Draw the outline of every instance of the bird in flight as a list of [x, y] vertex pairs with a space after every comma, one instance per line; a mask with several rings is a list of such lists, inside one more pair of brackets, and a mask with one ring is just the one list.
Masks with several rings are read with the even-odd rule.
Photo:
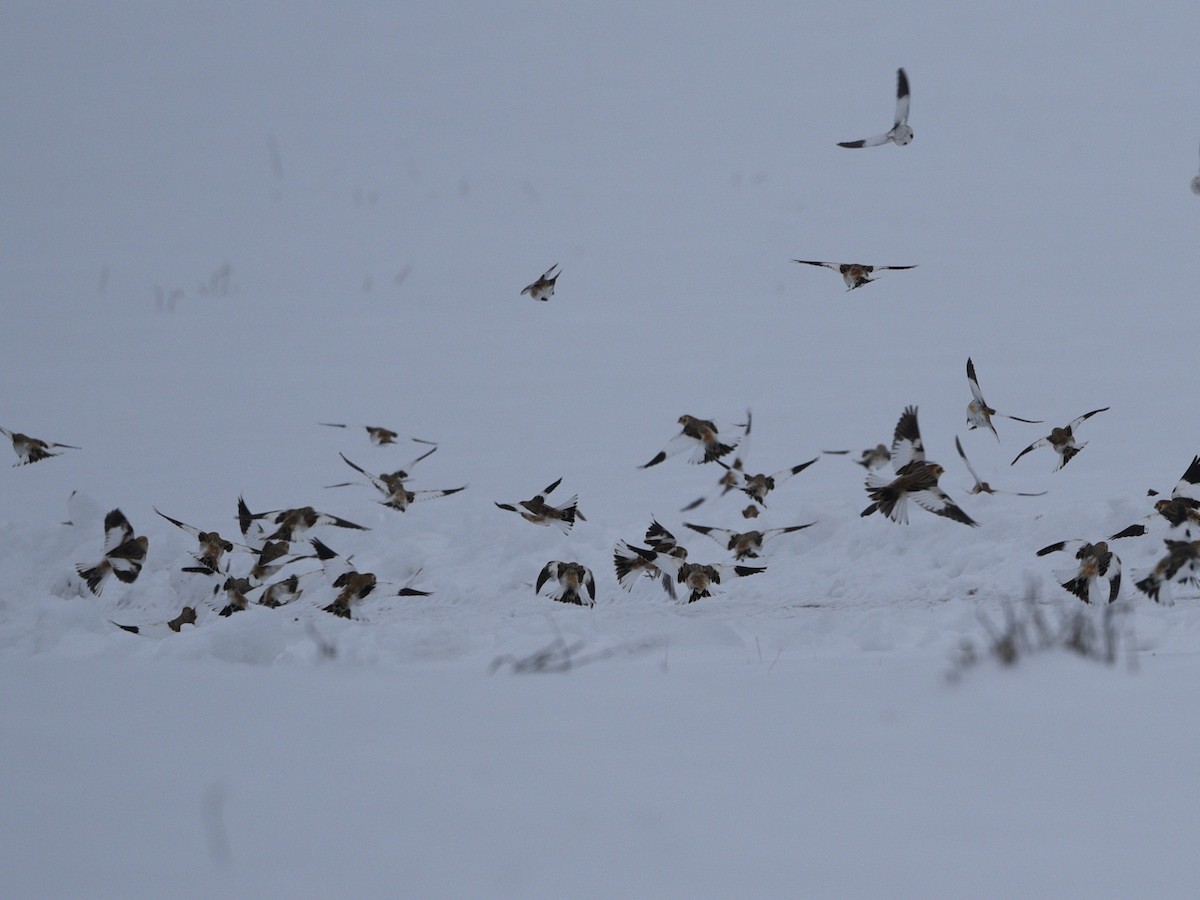
[[1034, 442], [1019, 453], [1010, 464], [1014, 464], [1024, 455], [1041, 446], [1051, 446], [1058, 455], [1059, 461], [1054, 470], [1057, 471], [1063, 467], [1086, 446], [1087, 442], [1079, 442], [1075, 440], [1074, 431], [1083, 421], [1100, 412], [1107, 411], [1110, 407], [1106, 407], [1090, 411], [1074, 419], [1064, 427], [1055, 427], [1048, 436], [1043, 437]]
[[1063, 588], [1086, 603], [1100, 605], [1114, 602], [1119, 595], [1121, 582], [1121, 564], [1119, 558], [1109, 550], [1106, 541], [1092, 543], [1081, 540], [1070, 540], [1052, 544], [1037, 551], [1037, 556], [1044, 556], [1054, 552], [1067, 551], [1078, 562], [1070, 567], [1054, 570], [1054, 575]]
[[838, 146], [850, 149], [879, 146], [892, 141], [898, 146], [904, 146], [911, 142], [914, 136], [913, 131], [907, 123], [910, 104], [910, 91], [907, 77], [904, 68], [897, 70], [897, 92], [894, 124], [889, 131], [864, 140], [839, 142]]
[[847, 291], [856, 289], [878, 279], [870, 277], [872, 273], [887, 270], [903, 270], [913, 268], [917, 265], [891, 266], [874, 266], [858, 263], [841, 263], [793, 259], [792, 262], [829, 268], [840, 272], [847, 286]]
[[0, 427], [0, 432], [12, 441], [13, 448], [18, 458], [18, 462], [13, 466], [20, 466], [40, 461], [61, 454], [51, 451], [55, 449], [81, 449], [76, 446], [46, 441]]
[[532, 299], [539, 301], [548, 301], [554, 294], [556, 281], [562, 271], [554, 271], [559, 268], [557, 262], [536, 280], [527, 286], [521, 291], [522, 295], [529, 294]]
[[1043, 496], [1046, 492], [1015, 492], [999, 490], [992, 488], [989, 483], [981, 479], [967, 458], [958, 437], [956, 435], [956, 448], [959, 454], [975, 482], [974, 486], [968, 491], [971, 495], [983, 493], [990, 494], [1000, 493], [1013, 494], [1017, 496]]
[[550, 598], [563, 603], [591, 607], [595, 606], [596, 589], [593, 573], [585, 566], [576, 562], [549, 561], [541, 570], [536, 581], [535, 592], [539, 594], [549, 580], [554, 579], [559, 586], [549, 594]]
[[1003, 417], [1030, 424], [1042, 424], [1042, 420], [1031, 420], [1004, 414], [998, 414], [995, 409], [988, 406], [982, 396], [972, 359], [968, 358], [966, 368], [969, 387], [973, 398], [967, 408], [967, 422], [970, 430], [982, 427], [989, 428], [999, 441], [998, 435], [991, 420], [993, 416], [999, 415]]
[[874, 473], [867, 474], [866, 489], [872, 502], [860, 515], [865, 517], [879, 511], [892, 521], [902, 524], [908, 524], [908, 499], [930, 512], [970, 526], [978, 525], [938, 486], [938, 480], [945, 470], [941, 465], [926, 460], [915, 406], [909, 406], [904, 410], [896, 426], [891, 456], [896, 478], [892, 480]]

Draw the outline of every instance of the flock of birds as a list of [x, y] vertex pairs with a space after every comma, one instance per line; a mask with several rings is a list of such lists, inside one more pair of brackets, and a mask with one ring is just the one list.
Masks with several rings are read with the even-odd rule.
[[[429, 595], [411, 585], [388, 582], [361, 570], [310, 532], [319, 529], [367, 530], [362, 526], [308, 506], [254, 513], [240, 496], [236, 507], [241, 540], [234, 541], [154, 510], [197, 542], [181, 571], [205, 579], [212, 609], [228, 617], [254, 604], [275, 609], [316, 593], [321, 611], [352, 619], [358, 606], [369, 597]], [[1102, 541], [1064, 540], [1040, 549], [1036, 556], [1064, 553], [1072, 562], [1053, 573], [1062, 587], [1086, 603], [1113, 603], [1121, 592], [1121, 563], [1108, 542], [1143, 536], [1162, 529], [1166, 553], [1135, 586], [1158, 603], [1172, 603], [1171, 584], [1200, 584], [1200, 486], [1200, 458], [1195, 457], [1168, 498], [1157, 500], [1149, 516]], [[621, 539], [612, 552], [617, 583], [628, 592], [643, 577], [660, 584], [670, 598], [689, 603], [714, 595], [726, 581], [763, 572], [763, 548], [771, 540], [812, 527], [815, 521], [775, 528], [742, 530], [685, 522], [683, 526], [718, 543], [733, 559], [725, 562], [699, 562], [670, 531], [652, 519], [640, 545]], [[870, 502], [860, 515], [880, 514], [893, 522], [907, 525], [910, 504], [970, 528], [978, 524], [938, 485], [945, 468], [926, 458], [915, 405], [900, 414], [890, 446], [882, 443], [862, 451], [856, 462], [867, 470], [865, 488]], [[681, 430], [640, 469], [648, 469], [686, 451], [692, 464], [712, 464], [723, 470], [714, 492], [740, 491], [750, 502], [740, 513], [744, 519], [756, 519], [773, 489], [817, 462], [818, 457], [772, 473], [748, 473], [743, 457], [753, 422], [748, 412], [744, 422], [722, 430], [711, 420], [685, 414], [677, 419]], [[148, 554], [149, 538], [138, 535], [120, 508], [105, 515], [102, 559], [75, 566], [82, 587], [98, 597], [110, 576], [127, 585], [137, 580]], [[412, 438], [422, 451], [398, 470], [375, 474], [341, 453], [341, 460], [360, 478], [327, 487], [368, 486], [382, 506], [403, 514], [415, 501], [451, 496], [467, 487], [412, 490], [411, 469], [438, 449], [434, 442]], [[539, 570], [533, 591], [569, 605], [595, 606], [597, 581], [590, 567], [574, 560], [550, 560]], [[548, 499], [561, 485], [561, 477], [527, 500], [494, 504], [529, 523], [569, 534], [577, 521], [586, 521], [574, 495], [557, 504]], [[1090, 410], [1031, 442], [1011, 462], [1046, 446], [1056, 454], [1056, 472], [1085, 448], [1076, 431], [1088, 420], [1109, 407]], [[898, 69], [894, 123], [887, 131], [866, 139], [838, 143], [848, 149], [910, 144], [914, 135], [909, 123], [910, 89], [905, 69]], [[998, 417], [1035, 425], [1043, 421], [998, 413], [983, 397], [972, 359], [967, 359], [967, 429], [987, 429], [1000, 440], [993, 420]], [[12, 444], [19, 466], [39, 462], [79, 447], [0, 428]], [[914, 265], [874, 265], [795, 259], [795, 263], [837, 270], [850, 292], [873, 282], [880, 271], [912, 269]], [[520, 292], [542, 303], [553, 297], [561, 270], [557, 262]], [[1002, 493], [980, 478], [956, 436], [956, 449], [974, 483], [969, 493]], [[397, 445], [400, 433], [379, 426], [362, 426], [375, 446]], [[186, 605], [178, 616], [164, 623], [172, 632], [197, 622], [196, 607]], [[282, 575], [302, 560], [316, 560], [317, 567]], [[681, 509], [691, 512], [709, 499], [704, 495]], [[324, 593], [310, 590], [317, 579], [328, 588]], [[341, 423], [318, 423], [340, 429], [356, 427]], [[1046, 493], [1004, 492], [1032, 498]], [[137, 633], [140, 626], [120, 624], [120, 628]], [[1200, 195], [1199, 174], [1190, 187]]]
[[[229, 616], [255, 605], [274, 609], [316, 596], [318, 609], [339, 617], [357, 619], [356, 610], [367, 598], [429, 596], [409, 581], [399, 584], [382, 580], [333, 550], [313, 532], [318, 529], [367, 530], [362, 525], [306, 506], [253, 513], [241, 496], [237, 502], [238, 541], [154, 510], [197, 542], [181, 571], [205, 580], [207, 602], [219, 616]], [[1102, 540], [1064, 540], [1038, 550], [1038, 557], [1063, 552], [1071, 564], [1052, 571], [1062, 587], [1086, 603], [1112, 604], [1120, 594], [1122, 565], [1109, 543], [1162, 531], [1166, 553], [1135, 587], [1158, 603], [1172, 604], [1171, 584], [1200, 582], [1200, 458], [1195, 456], [1168, 498], [1159, 499], [1145, 518]], [[717, 543], [732, 559], [703, 563], [657, 520], [652, 520], [640, 543], [620, 539], [614, 547], [612, 560], [618, 586], [629, 592], [642, 577], [659, 584], [671, 599], [689, 604], [718, 593], [731, 580], [764, 572], [764, 546], [780, 537], [810, 528], [815, 521], [772, 528], [729, 528], [686, 522], [684, 527]], [[891, 444], [864, 449], [854, 462], [866, 469], [865, 488], [870, 503], [860, 512], [863, 518], [877, 513], [898, 524], [908, 524], [911, 505], [968, 527], [979, 524], [939, 486], [944, 467], [926, 457], [916, 406], [905, 407], [894, 428]], [[745, 461], [753, 420], [748, 411], [745, 421], [728, 427], [688, 414], [678, 417], [679, 432], [639, 469], [647, 470], [685, 453], [689, 462], [722, 470], [713, 491], [680, 508], [692, 512], [713, 497], [740, 491], [749, 502], [740, 512], [743, 520], [757, 519], [773, 490], [819, 461], [819, 456], [771, 473], [748, 471]], [[82, 587], [99, 597], [110, 576], [127, 585], [137, 580], [150, 548], [118, 507], [105, 515], [102, 558], [75, 566]], [[416, 501], [452, 496], [467, 488], [412, 489], [412, 469], [438, 449], [432, 441], [410, 438], [421, 450], [400, 468], [377, 475], [340, 453], [341, 460], [361, 478], [328, 485], [329, 489], [360, 485], [372, 489], [377, 503], [402, 514]], [[578, 560], [548, 560], [535, 578], [534, 591], [558, 602], [591, 607], [597, 599], [594, 571]], [[567, 536], [584, 517], [575, 494], [555, 503], [550, 499], [563, 482], [560, 477], [526, 500], [493, 504], [531, 524], [553, 528]], [[1077, 434], [1083, 423], [1108, 407], [1088, 411], [1029, 443], [1010, 464], [1045, 446], [1055, 454], [1055, 472], [1068, 464], [1088, 445]], [[999, 412], [985, 401], [972, 358], [967, 360], [967, 430], [988, 430], [999, 440], [997, 417], [1037, 426], [1040, 421]], [[20, 466], [42, 461], [79, 448], [0, 428], [10, 440]], [[1007, 493], [1033, 498], [1046, 492], [1000, 491], [980, 478], [956, 436], [956, 449], [974, 482], [968, 493]], [[376, 447], [401, 444], [399, 432], [376, 426], [361, 426]], [[174, 631], [197, 622], [196, 607], [186, 605], [178, 616], [162, 624]], [[322, 422], [323, 426], [345, 429], [358, 426]], [[848, 456], [852, 451], [827, 449], [826, 454]], [[120, 628], [137, 633], [141, 626], [120, 624]], [[304, 572], [293, 564], [313, 560]]]

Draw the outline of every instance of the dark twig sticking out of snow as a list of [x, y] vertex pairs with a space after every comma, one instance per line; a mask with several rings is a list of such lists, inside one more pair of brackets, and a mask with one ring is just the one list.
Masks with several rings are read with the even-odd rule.
[[[967, 638], [963, 640], [947, 674], [948, 681], [960, 681], [967, 671], [990, 657], [1003, 666], [1015, 666], [1021, 659], [1039, 653], [1061, 650], [1109, 665], [1116, 664], [1122, 642], [1132, 644], [1132, 626], [1124, 621], [1131, 607], [1121, 602], [1107, 605], [1098, 610], [1073, 604], [1070, 608], [1058, 607], [1057, 621], [1051, 622], [1038, 604], [1035, 590], [1031, 590], [1020, 605], [1005, 606], [1003, 625], [997, 625], [986, 613], [979, 612], [978, 617], [986, 635], [980, 643]], [[1125, 653], [1131, 672], [1136, 666], [1136, 657], [1131, 653]]]
[[653, 651], [665, 643], [660, 639], [653, 638], [616, 645], [612, 647], [587, 653], [580, 653], [586, 643], [581, 640], [568, 644], [553, 618], [550, 618], [555, 634], [554, 639], [544, 647], [524, 657], [507, 654], [496, 657], [489, 666], [489, 672], [493, 674], [504, 666], [508, 666], [513, 674], [540, 673], [564, 673], [588, 664], [613, 657], [639, 655]]

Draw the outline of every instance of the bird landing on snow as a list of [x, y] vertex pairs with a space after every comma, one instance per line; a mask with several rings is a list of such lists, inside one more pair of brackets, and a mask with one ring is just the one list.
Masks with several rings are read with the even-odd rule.
[[915, 135], [907, 123], [910, 106], [910, 90], [905, 70], [901, 67], [897, 72], [897, 88], [894, 124], [889, 131], [867, 139], [837, 143], [840, 147], [853, 149], [878, 146], [891, 142], [899, 146], [904, 146], [910, 143]]
[[549, 596], [554, 600], [568, 604], [591, 607], [595, 606], [596, 589], [593, 574], [586, 566], [575, 562], [550, 561], [541, 570], [536, 581], [535, 592], [539, 594], [550, 579], [557, 581], [557, 590], [552, 590]]
[[555, 270], [559, 268], [557, 262], [532, 283], [528, 285], [521, 291], [521, 295], [529, 294], [532, 299], [539, 301], [548, 301], [554, 294], [556, 282], [561, 272]]
[[1086, 603], [1100, 605], [1114, 602], [1119, 596], [1121, 581], [1121, 564], [1119, 558], [1109, 550], [1107, 543], [1103, 541], [1092, 543], [1081, 540], [1070, 540], [1052, 544], [1037, 551], [1038, 557], [1057, 552], [1067, 552], [1078, 561], [1073, 567], [1054, 570], [1054, 576], [1063, 588]]

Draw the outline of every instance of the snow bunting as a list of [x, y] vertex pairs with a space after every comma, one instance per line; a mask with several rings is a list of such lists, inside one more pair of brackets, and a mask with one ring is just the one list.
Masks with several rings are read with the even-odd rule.
[[0, 432], [9, 438], [19, 461], [13, 467], [34, 463], [61, 454], [52, 451], [56, 449], [82, 449], [76, 446], [46, 441], [0, 427]]
[[253, 519], [264, 519], [278, 527], [274, 531], [266, 535], [266, 540], [291, 542], [298, 539], [314, 527], [331, 526], [359, 530], [369, 530], [368, 528], [332, 515], [319, 512], [309, 505], [299, 508], [276, 510], [262, 513], [252, 514]]
[[[731, 468], [726, 466], [728, 473], [734, 476], [736, 489], [741, 491], [757, 504], [765, 508], [765, 497], [779, 484], [804, 470], [819, 460], [819, 456], [810, 460], [792, 467], [778, 471], [770, 475], [763, 473], [748, 475], [743, 472], [736, 472]], [[718, 460], [718, 465], [726, 465]]]
[[222, 617], [229, 617], [238, 612], [245, 611], [251, 603], [247, 595], [253, 590], [253, 586], [248, 578], [228, 576], [221, 586], [217, 588], [216, 593], [224, 592], [226, 602], [224, 607], [217, 614]]
[[[339, 453], [344, 462], [353, 469], [366, 477], [368, 484], [376, 489], [384, 498], [378, 502], [389, 508], [404, 512], [412, 502], [452, 495], [465, 489], [466, 485], [450, 489], [444, 489], [412, 491], [407, 488], [405, 482], [410, 477], [408, 470], [418, 462], [434, 452], [435, 447], [414, 460], [406, 466], [393, 472], [374, 475], [348, 459], [344, 454]], [[330, 488], [339, 488], [353, 485], [357, 482], [346, 482], [326, 486]]]
[[528, 294], [536, 301], [548, 301], [554, 294], [556, 281], [561, 273], [555, 271], [558, 267], [557, 262], [535, 281], [527, 286], [521, 291], [521, 295]]
[[757, 567], [723, 564], [703, 564], [691, 562], [678, 557], [640, 548], [631, 548], [662, 569], [672, 574], [676, 583], [682, 586], [690, 592], [684, 603], [691, 603], [719, 592], [716, 587], [722, 583], [722, 577], [741, 577], [755, 574], [765, 571], [765, 567]]
[[[322, 426], [346, 429], [352, 427], [361, 427], [365, 429], [372, 445], [381, 446], [397, 443], [399, 436], [397, 432], [384, 427], [367, 425], [359, 426], [351, 426], [344, 423], [336, 423], [320, 422]], [[413, 442], [430, 445], [436, 449], [437, 443], [417, 438], [410, 438]], [[434, 451], [430, 450], [418, 459], [423, 458]]]
[[733, 451], [737, 445], [737, 441], [727, 442], [723, 440], [716, 425], [711, 421], [685, 414], [679, 417], [678, 422], [682, 427], [682, 432], [670, 440], [664, 449], [657, 454], [647, 463], [638, 468], [645, 469], [659, 464], [671, 456], [688, 449], [693, 450], [688, 462], [695, 464], [712, 462]]
[[[1155, 601], [1163, 605], [1174, 605], [1174, 599], [1170, 594], [1169, 584], [1173, 582], [1196, 584], [1200, 583], [1200, 541], [1184, 541], [1165, 539], [1167, 554], [1159, 561], [1149, 575], [1136, 582], [1136, 587]], [[1167, 591], [1162, 591], [1164, 584], [1168, 585]]]
[[528, 500], [520, 501], [515, 505], [506, 503], [494, 503], [499, 509], [518, 513], [523, 519], [534, 524], [558, 527], [564, 535], [569, 533], [577, 519], [587, 521], [577, 508], [577, 495], [572, 495], [564, 505], [554, 506], [547, 502], [546, 497], [558, 487], [562, 479], [561, 477], [549, 485], [540, 493]]
[[111, 510], [105, 517], [104, 524], [105, 535], [102, 560], [94, 566], [76, 565], [76, 571], [93, 594], [99, 596], [103, 589], [104, 582], [110, 573], [126, 584], [135, 582], [145, 562], [148, 546], [148, 538], [144, 536], [135, 537], [134, 530], [120, 508]]
[[185, 624], [195, 624], [197, 620], [194, 607], [184, 606], [178, 616], [165, 622], [155, 623], [149, 626], [138, 626], [126, 625], [110, 620], [111, 624], [127, 632], [134, 634], [141, 634], [144, 628], [153, 631], [161, 631], [160, 626], [164, 624], [173, 632], [179, 633]]
[[718, 461], [725, 470], [723, 475], [719, 478], [713, 494], [700, 497], [683, 507], [680, 511], [690, 511], [698, 507], [710, 499], [725, 495], [738, 487], [740, 478], [744, 472], [744, 459], [749, 446], [749, 440], [752, 428], [752, 413], [748, 409], [746, 422], [742, 425], [742, 434], [736, 443], [737, 454], [732, 463], [728, 464]]
[[779, 535], [795, 532], [810, 527], [816, 522], [806, 524], [762, 530], [754, 530], [743, 532], [736, 532], [729, 529], [685, 523], [685, 527], [712, 538], [733, 554], [736, 560], [753, 559], [759, 558], [765, 542]]
[[[340, 590], [332, 603], [323, 607], [324, 611], [343, 618], [351, 618], [353, 606], [372, 594], [381, 585], [395, 586], [377, 579], [376, 574], [357, 571], [347, 559], [338, 554], [318, 539], [312, 538], [310, 542], [332, 587]], [[429, 596], [428, 592], [418, 590], [406, 585], [386, 594], [390, 596]]]
[[897, 70], [897, 88], [894, 124], [890, 130], [882, 134], [863, 140], [841, 142], [837, 145], [846, 148], [858, 148], [879, 146], [892, 141], [898, 146], [904, 146], [911, 142], [914, 136], [913, 131], [907, 123], [910, 105], [910, 91], [907, 77], [904, 68]]
[[966, 456], [958, 436], [955, 440], [956, 448], [959, 454], [975, 482], [969, 493], [973, 495], [983, 493], [989, 494], [998, 493], [1006, 493], [1018, 496], [1043, 496], [1046, 492], [1036, 492], [1032, 493], [1003, 491], [992, 488], [987, 482], [981, 480]]
[[1021, 457], [1035, 449], [1044, 446], [1051, 446], [1058, 455], [1059, 460], [1053, 471], [1057, 471], [1065, 465], [1086, 446], [1087, 442], [1076, 442], [1074, 435], [1074, 431], [1083, 421], [1100, 412], [1107, 411], [1110, 407], [1105, 407], [1088, 412], [1076, 418], [1064, 427], [1055, 427], [1048, 436], [1038, 439], [1019, 453], [1009, 465], [1015, 464]]
[[858, 263], [845, 263], [827, 262], [793, 259], [792, 262], [829, 268], [840, 272], [847, 286], [847, 292], [860, 287], [878, 279], [870, 277], [872, 273], [887, 270], [904, 270], [913, 268], [917, 265], [889, 266], [875, 266]]
[[[587, 567], [575, 562], [550, 561], [543, 567], [538, 576], [535, 587], [535, 593], [540, 593], [543, 587], [549, 580], [553, 579], [557, 582], [558, 588], [550, 593], [550, 598], [563, 603], [591, 607], [595, 605], [596, 590], [593, 574]], [[581, 591], [586, 589], [586, 597]]]
[[[645, 555], [651, 552], [642, 548], [635, 548], [623, 540], [619, 540], [614, 548], [613, 559], [615, 572], [619, 586], [626, 591], [631, 591], [638, 577], [643, 576], [659, 582], [672, 599], [676, 599], [673, 574], [665, 572]], [[685, 555], [686, 550], [679, 548]]]
[[[161, 513], [155, 506], [154, 511], [166, 520], [197, 539], [199, 546], [198, 552], [192, 552], [193, 557], [197, 560], [201, 572], [212, 574], [220, 571], [220, 563], [225, 553], [233, 551], [234, 543], [221, 537], [219, 533], [214, 531], [210, 532], [204, 531]], [[187, 567], [190, 572], [194, 567]]]
[[988, 406], [982, 396], [972, 360], [968, 358], [966, 367], [969, 387], [973, 398], [967, 408], [967, 423], [970, 430], [982, 427], [989, 428], [999, 441], [999, 437], [990, 418], [995, 415], [1030, 424], [1042, 424], [1042, 420], [1032, 420], [1004, 414], [998, 414], [995, 409]]
[[[1172, 491], [1170, 498], [1157, 500], [1154, 504], [1154, 512], [1146, 517], [1153, 523], [1165, 521], [1170, 529], [1185, 527], [1185, 535], [1190, 537], [1192, 529], [1200, 526], [1200, 456], [1196, 456]], [[1110, 540], [1146, 535], [1148, 528], [1145, 524], [1136, 523], [1111, 536]], [[1151, 490], [1149, 496], [1156, 496], [1158, 492]]]
[[292, 602], [300, 597], [302, 593], [300, 585], [300, 576], [294, 573], [286, 578], [264, 585], [258, 604], [270, 608], [277, 608]]
[[896, 426], [890, 458], [895, 469], [895, 478], [891, 479], [872, 473], [867, 475], [866, 488], [872, 502], [860, 515], [864, 517], [879, 511], [892, 521], [902, 524], [908, 524], [907, 502], [909, 497], [918, 505], [930, 512], [970, 526], [978, 524], [959, 508], [937, 484], [944, 471], [941, 465], [926, 461], [915, 405], [904, 410]]
[[1108, 549], [1107, 543], [1103, 541], [1092, 543], [1081, 540], [1070, 540], [1052, 544], [1037, 551], [1037, 556], [1044, 556], [1052, 553], [1065, 551], [1078, 561], [1074, 567], [1054, 570], [1054, 576], [1063, 588], [1086, 603], [1101, 605], [1114, 602], [1119, 595], [1121, 580], [1121, 566], [1119, 558]]
[[[860, 458], [852, 461], [870, 471], [886, 466], [891, 460], [891, 452], [885, 444], [880, 443], [874, 447], [861, 451]], [[832, 451], [824, 450], [823, 453], [830, 455], [839, 455], [846, 456], [853, 451], [847, 450], [840, 450]]]
[[629, 592], [637, 577], [643, 574], [652, 579], [658, 579], [672, 599], [676, 599], [673, 570], [665, 571], [653, 561], [654, 554], [661, 554], [686, 561], [688, 550], [679, 544], [673, 534], [654, 519], [645, 532], [644, 539], [649, 548], [634, 547], [622, 540], [618, 542], [614, 551], [614, 565], [619, 585]]
[[891, 454], [886, 444], [880, 443], [873, 448], [869, 448], [862, 451], [860, 459], [854, 461], [869, 471], [873, 471], [877, 469], [885, 467], [890, 462]]

